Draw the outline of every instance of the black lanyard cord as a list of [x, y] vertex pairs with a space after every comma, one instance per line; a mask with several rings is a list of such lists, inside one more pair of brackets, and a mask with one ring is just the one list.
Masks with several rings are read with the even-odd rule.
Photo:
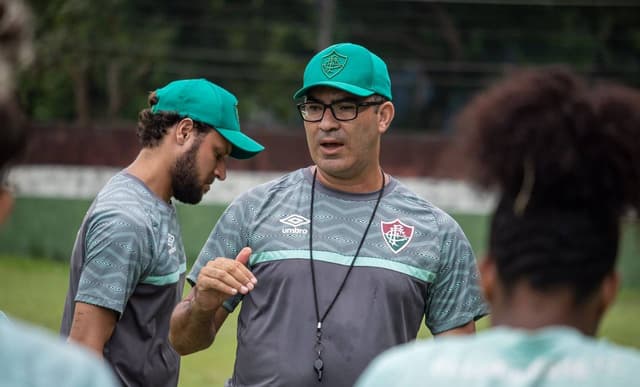
[[321, 357], [321, 353], [323, 348], [321, 341], [322, 337], [322, 324], [338, 298], [346, 283], [365, 240], [376, 213], [384, 191], [385, 183], [385, 175], [381, 168], [382, 184], [374, 208], [366, 228], [348, 269], [337, 291], [329, 305], [322, 316], [320, 317], [313, 255], [313, 218], [315, 185], [317, 178], [317, 166], [314, 172], [311, 190], [310, 209], [309, 242], [309, 254], [315, 309], [317, 323], [316, 332], [316, 341], [315, 350], [317, 354], [317, 358], [313, 365], [320, 382], [322, 380], [323, 366], [323, 362]]

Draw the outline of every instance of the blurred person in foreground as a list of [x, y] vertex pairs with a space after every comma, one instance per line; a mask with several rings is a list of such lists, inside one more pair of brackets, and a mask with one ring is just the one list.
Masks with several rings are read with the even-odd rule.
[[373, 357], [387, 348], [414, 339], [424, 318], [429, 329], [437, 336], [475, 332], [475, 321], [487, 312], [480, 294], [475, 258], [468, 240], [456, 222], [439, 208], [419, 197], [381, 168], [379, 157], [382, 137], [394, 118], [390, 79], [385, 62], [360, 44], [340, 43], [329, 47], [316, 54], [307, 65], [302, 87], [293, 97], [304, 99], [298, 106], [304, 125], [308, 146], [314, 165], [294, 171], [278, 179], [255, 188], [237, 198], [222, 215], [188, 276], [193, 287], [186, 299], [177, 306], [172, 317], [171, 342], [182, 355], [209, 348], [226, 317], [243, 301], [238, 320], [238, 341], [234, 373], [227, 386], [352, 386], [357, 377]]
[[[62, 387], [116, 387], [116, 382], [107, 365], [86, 349], [75, 345], [66, 343], [60, 338], [42, 329], [6, 316], [0, 310], [0, 387], [14, 387], [18, 386], [41, 387], [57, 386]], [[0, 147], [0, 225], [6, 220], [13, 206], [13, 196], [6, 183], [7, 174], [11, 164], [19, 155], [26, 145], [27, 138], [26, 121], [17, 103], [13, 81], [17, 69], [23, 65], [25, 55], [29, 56], [31, 43], [29, 30], [31, 25], [29, 8], [20, 0], [0, 0], [0, 122], [2, 123]]]
[[466, 152], [471, 179], [485, 187], [499, 190], [499, 201], [491, 220], [488, 254], [480, 265], [484, 293], [491, 306], [491, 328], [472, 337], [427, 341], [406, 345], [390, 351], [376, 359], [357, 383], [357, 387], [427, 385], [432, 386], [637, 386], [640, 366], [640, 352], [595, 338], [600, 321], [617, 294], [619, 279], [615, 266], [623, 218], [640, 207], [640, 92], [620, 85], [600, 83], [594, 86], [566, 68], [549, 67], [518, 71], [477, 96], [461, 113], [459, 139]]
[[142, 147], [136, 159], [126, 168], [111, 178], [98, 194], [88, 211], [78, 233], [71, 259], [70, 280], [61, 329], [63, 335], [92, 349], [110, 364], [123, 386], [177, 386], [180, 358], [168, 342], [169, 322], [172, 310], [182, 297], [186, 259], [173, 197], [184, 203], [197, 204], [216, 179], [224, 180], [226, 176], [226, 161], [228, 156], [242, 159], [251, 157], [263, 150], [262, 146], [241, 132], [237, 109], [237, 99], [226, 90], [204, 79], [176, 80], [149, 94], [149, 107], [139, 113], [138, 134]]
[[[107, 365], [86, 349], [72, 344], [66, 343], [60, 338], [37, 327], [9, 318], [0, 310], [0, 387], [14, 387], [19, 386], [42, 387], [56, 386], [63, 387], [116, 387], [116, 382]], [[6, 104], [0, 99], [0, 121], [3, 125], [1, 133], [3, 138], [0, 142], [0, 220], [0, 226], [9, 215], [13, 204], [13, 195], [6, 185], [5, 178], [11, 163], [19, 154], [26, 144], [27, 134], [24, 128], [25, 124], [21, 114], [13, 104]]]

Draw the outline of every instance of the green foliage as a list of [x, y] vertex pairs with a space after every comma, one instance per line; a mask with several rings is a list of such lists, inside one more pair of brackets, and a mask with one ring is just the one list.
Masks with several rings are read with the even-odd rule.
[[95, 123], [106, 117], [113, 121], [123, 117], [133, 117], [144, 106], [139, 103], [134, 106], [125, 102], [133, 100], [145, 90], [150, 90], [149, 84], [159, 82], [158, 71], [162, 71], [172, 43], [175, 28], [166, 22], [166, 16], [159, 15], [156, 8], [150, 7], [143, 17], [135, 2], [120, 0], [105, 0], [98, 4], [82, 0], [52, 0], [48, 1], [33, 1], [32, 6], [37, 16], [36, 40], [37, 60], [31, 72], [22, 83], [21, 92], [28, 114], [37, 121], [48, 121], [74, 118], [85, 124], [90, 120]]
[[234, 92], [239, 97], [241, 119], [246, 127], [273, 128], [287, 126], [300, 127], [290, 95], [298, 88], [306, 62], [319, 48], [319, 36], [326, 36], [331, 42], [350, 41], [366, 45], [386, 59], [393, 81], [397, 114], [394, 126], [399, 129], [430, 130], [447, 128], [451, 117], [470, 95], [511, 66], [554, 63], [567, 63], [590, 75], [608, 78], [639, 86], [640, 24], [636, 22], [640, 5], [617, 6], [571, 5], [526, 5], [420, 2], [397, 2], [389, 0], [334, 2], [333, 18], [322, 18], [321, 5], [327, 3], [310, 0], [283, 1], [245, 0], [209, 0], [153, 2], [149, 0], [106, 0], [98, 3], [79, 0], [31, 0], [37, 19], [36, 39], [38, 56], [34, 67], [21, 78], [21, 99], [31, 117], [40, 121], [82, 121], [111, 123], [134, 120], [138, 111], [145, 106], [146, 93], [175, 78], [206, 77]]

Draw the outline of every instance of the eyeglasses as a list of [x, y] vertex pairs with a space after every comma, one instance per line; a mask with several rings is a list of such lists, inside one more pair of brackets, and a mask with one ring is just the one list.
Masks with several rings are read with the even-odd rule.
[[365, 107], [379, 105], [383, 104], [386, 101], [368, 101], [364, 102], [342, 101], [326, 104], [318, 102], [304, 102], [297, 105], [298, 110], [303, 120], [307, 122], [317, 122], [321, 121], [327, 108], [329, 108], [337, 121], [348, 121], [356, 119], [359, 113], [360, 107]]

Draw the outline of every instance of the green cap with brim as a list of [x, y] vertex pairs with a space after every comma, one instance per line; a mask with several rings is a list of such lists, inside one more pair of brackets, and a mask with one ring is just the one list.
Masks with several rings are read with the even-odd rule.
[[378, 94], [392, 101], [391, 83], [386, 64], [382, 59], [364, 47], [353, 43], [339, 43], [326, 48], [314, 56], [307, 65], [303, 78], [303, 87], [294, 94], [294, 99], [305, 96], [310, 88], [321, 86], [336, 88], [361, 97], [366, 97], [374, 94]]
[[205, 79], [187, 79], [174, 81], [155, 91], [158, 101], [151, 109], [152, 113], [167, 112], [172, 112], [177, 114], [214, 127], [222, 137], [231, 143], [232, 149], [230, 156], [237, 159], [249, 159], [265, 149], [262, 145], [241, 132], [237, 106], [238, 102], [235, 96], [223, 88]]

